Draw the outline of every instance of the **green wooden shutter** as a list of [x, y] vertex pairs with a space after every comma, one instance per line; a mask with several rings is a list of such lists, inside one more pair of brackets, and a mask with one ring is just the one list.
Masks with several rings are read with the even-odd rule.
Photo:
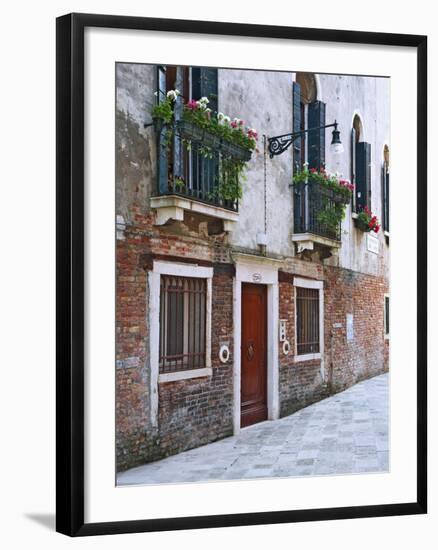
[[[175, 132], [173, 140], [173, 176], [183, 177], [184, 173], [183, 166], [183, 144], [180, 136], [178, 132]], [[176, 69], [176, 73], [175, 88], [181, 92], [184, 87], [184, 68], [179, 66]], [[183, 99], [180, 95], [175, 102], [174, 109], [174, 115], [175, 121], [181, 120], [183, 108]]]
[[[157, 154], [158, 158], [158, 189], [159, 195], [168, 192], [168, 153], [166, 139], [167, 128], [164, 126], [158, 130], [158, 137], [157, 141], [158, 145], [158, 150]], [[166, 67], [161, 65], [157, 67], [157, 102], [160, 102], [166, 99]]]
[[370, 208], [371, 202], [371, 144], [364, 142], [360, 142], [355, 145], [356, 153], [356, 202], [358, 211], [366, 206]]
[[[351, 166], [351, 183], [356, 187], [356, 132], [355, 128], [352, 128], [351, 133], [350, 144]], [[352, 195], [352, 211], [355, 212], [357, 211], [356, 198], [356, 194], [355, 191]]]
[[384, 163], [382, 169], [382, 194], [383, 226], [383, 231], [389, 231], [389, 171], [386, 163]]
[[[314, 168], [318, 170], [325, 165], [325, 129], [308, 132], [308, 156], [309, 168]], [[321, 101], [314, 101], [308, 105], [308, 128], [318, 128], [326, 125], [326, 105]]]
[[[292, 92], [293, 114], [293, 125], [292, 132], [301, 132], [301, 87], [299, 83], [293, 82]], [[295, 174], [301, 167], [301, 138], [297, 138], [293, 143], [293, 170]]]
[[192, 98], [197, 100], [204, 96], [210, 100], [209, 107], [214, 111], [218, 111], [218, 69], [206, 67], [192, 67]]
[[[211, 194], [218, 183], [219, 177], [219, 161], [218, 157], [215, 153], [212, 158], [208, 158], [201, 155], [197, 155], [197, 162], [193, 163], [192, 180], [192, 187], [198, 192], [198, 196], [205, 200]], [[192, 67], [192, 98], [197, 100], [204, 96], [209, 98], [209, 102], [208, 107], [214, 112], [218, 112], [218, 69], [206, 67]], [[196, 145], [193, 153], [196, 153]]]

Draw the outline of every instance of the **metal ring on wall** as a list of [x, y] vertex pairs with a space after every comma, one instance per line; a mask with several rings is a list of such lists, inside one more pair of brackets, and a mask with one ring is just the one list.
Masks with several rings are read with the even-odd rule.
[[230, 355], [230, 351], [228, 345], [225, 345], [225, 344], [221, 346], [219, 352], [219, 358], [222, 363], [227, 363], [229, 359]]
[[290, 351], [290, 344], [288, 340], [284, 340], [282, 348], [284, 355], [288, 355]]

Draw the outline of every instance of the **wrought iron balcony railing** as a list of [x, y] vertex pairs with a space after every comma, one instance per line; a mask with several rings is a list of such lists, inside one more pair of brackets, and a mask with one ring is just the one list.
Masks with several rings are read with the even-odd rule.
[[[203, 129], [184, 121], [178, 121], [175, 127], [170, 146], [165, 139], [160, 139], [160, 155], [165, 157], [165, 162], [160, 161], [161, 167], [164, 163], [167, 169], [165, 177], [159, 176], [158, 195], [178, 195], [223, 208], [236, 212], [238, 211], [238, 201], [224, 198], [221, 193], [221, 182], [225, 178], [238, 178], [231, 172], [227, 173], [224, 160], [232, 158], [245, 161], [251, 159], [251, 152], [237, 145], [227, 142]], [[162, 133], [167, 131], [166, 127], [161, 127], [158, 132]]]
[[324, 222], [325, 214], [338, 203], [345, 201], [331, 189], [322, 187], [319, 183], [313, 182], [304, 182], [294, 185], [294, 233], [298, 234], [303, 233], [309, 233], [333, 240], [337, 241], [341, 241], [341, 222], [334, 226]]

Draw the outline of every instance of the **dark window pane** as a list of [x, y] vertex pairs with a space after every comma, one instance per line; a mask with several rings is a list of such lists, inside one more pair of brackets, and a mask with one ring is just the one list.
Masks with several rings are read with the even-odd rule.
[[389, 314], [389, 298], [387, 295], [385, 298], [385, 334], [388, 335], [389, 335], [389, 321], [390, 323]]
[[320, 349], [319, 342], [319, 290], [297, 287], [296, 292], [297, 324], [297, 354], [300, 355], [310, 353], [319, 353]]
[[206, 279], [181, 277], [161, 275], [160, 313], [160, 372], [171, 372], [205, 367], [206, 285]]

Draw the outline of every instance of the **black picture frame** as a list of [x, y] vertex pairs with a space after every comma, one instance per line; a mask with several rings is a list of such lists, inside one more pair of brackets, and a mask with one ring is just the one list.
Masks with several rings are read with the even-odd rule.
[[[265, 524], [415, 514], [424, 514], [427, 510], [427, 423], [426, 410], [427, 388], [427, 256], [427, 185], [427, 36], [319, 29], [198, 21], [73, 13], [57, 18], [57, 294], [57, 369], [56, 373], [57, 413], [56, 530], [70, 536], [78, 536]], [[417, 54], [417, 221], [417, 298], [418, 302], [417, 325], [417, 497], [416, 502], [365, 506], [175, 518], [96, 523], [84, 523], [84, 200], [84, 31], [86, 27], [168, 31], [172, 32], [260, 37], [377, 45], [415, 47]]]

